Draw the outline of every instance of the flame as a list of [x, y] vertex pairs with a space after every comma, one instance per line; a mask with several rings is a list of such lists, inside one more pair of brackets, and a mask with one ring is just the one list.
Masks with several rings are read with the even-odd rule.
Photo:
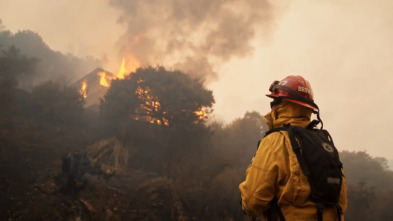
[[124, 57], [122, 58], [122, 62], [118, 72], [116, 76], [116, 78], [120, 79], [124, 79], [126, 75], [136, 71], [141, 65], [141, 63], [134, 57], [130, 55], [129, 54], [126, 58]]
[[137, 94], [139, 99], [145, 101], [143, 105], [142, 103], [142, 108], [145, 109], [147, 114], [151, 114], [153, 111], [157, 113], [161, 105], [158, 100], [158, 97], [156, 96], [152, 96], [150, 92], [151, 92], [150, 88], [148, 87], [145, 89], [144, 89], [140, 86], [138, 86], [135, 93]]
[[[141, 64], [136, 58], [131, 55], [127, 55], [122, 58], [122, 62], [119, 70], [117, 74], [116, 75], [103, 71], [98, 72], [96, 76], [99, 76], [99, 83], [101, 87], [100, 91], [105, 91], [102, 89], [110, 87], [112, 79], [123, 79], [128, 75], [134, 72], [139, 68]], [[96, 87], [96, 83], [86, 81], [88, 79], [84, 79], [81, 85], [79, 92], [85, 100], [88, 96], [88, 89], [89, 87], [88, 82], [92, 88], [90, 89], [94, 91]], [[154, 101], [153, 103], [147, 105], [153, 107], [155, 111], [158, 111], [158, 109], [160, 105], [158, 101]], [[140, 84], [139, 83], [143, 82], [142, 78], [136, 83]], [[150, 102], [153, 102], [152, 98], [148, 98]]]
[[[161, 104], [158, 100], [158, 96], [153, 96], [149, 87], [147, 87], [143, 88], [142, 86], [138, 86], [135, 92], [140, 100], [145, 101], [135, 110], [136, 114], [130, 117], [135, 120], [143, 120], [148, 122], [152, 124], [163, 125], [168, 126], [169, 124], [169, 120], [164, 116], [168, 113], [164, 111], [160, 114], [161, 108]], [[139, 83], [144, 81], [142, 80], [138, 80]]]
[[118, 72], [115, 76], [109, 76], [105, 73], [107, 72], [99, 72], [98, 74], [100, 77], [100, 85], [104, 87], [109, 87], [111, 83], [112, 79], [124, 79], [126, 75], [128, 75], [131, 73], [136, 71], [136, 69], [140, 67], [140, 62], [132, 56], [130, 55], [126, 57], [128, 58], [127, 59], [124, 57], [122, 58], [122, 62]]
[[198, 120], [203, 120], [207, 118], [207, 114], [205, 110], [203, 109], [205, 108], [201, 108], [193, 113], [195, 113], [195, 114], [198, 118]]
[[[105, 87], [109, 87], [110, 85], [110, 83], [109, 83], [108, 83], [107, 77], [105, 72], [100, 72], [96, 74], [100, 76], [100, 85]], [[109, 82], [110, 82], [111, 78], [110, 80], [109, 78]]]
[[86, 80], [84, 80], [81, 85], [80, 93], [83, 97], [85, 100], [87, 97], [87, 90], [88, 86]]
[[125, 65], [125, 60], [123, 56], [122, 61], [122, 62], [119, 70], [116, 76], [116, 77], [120, 79], [124, 79], [125, 77], [126, 71], [127, 73]]
[[[135, 93], [142, 102], [139, 107], [135, 109], [135, 114], [131, 115], [131, 118], [135, 120], [148, 122], [152, 124], [169, 126], [168, 113], [167, 111], [162, 109], [162, 106], [157, 96], [152, 95], [151, 90], [148, 86], [144, 86], [139, 84], [144, 82], [143, 79], [137, 80], [138, 85], [135, 91]], [[197, 118], [194, 122], [196, 124], [203, 122], [207, 119], [209, 109], [206, 107], [200, 107], [199, 109], [193, 112]], [[186, 112], [188, 111], [184, 110]]]

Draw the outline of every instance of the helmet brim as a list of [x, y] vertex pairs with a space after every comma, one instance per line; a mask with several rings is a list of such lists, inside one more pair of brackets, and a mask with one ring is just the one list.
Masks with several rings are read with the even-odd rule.
[[[319, 111], [318, 107], [315, 106], [304, 102], [292, 99], [289, 99], [285, 98], [282, 100], [286, 100], [293, 103], [298, 104], [305, 107], [309, 108], [315, 111]], [[275, 99], [278, 98], [282, 97], [278, 94], [270, 93], [272, 94], [266, 94], [267, 97]]]
[[319, 111], [318, 107], [315, 106], [301, 101], [290, 99], [283, 99], [293, 103], [298, 104], [305, 107], [309, 108], [315, 111]]

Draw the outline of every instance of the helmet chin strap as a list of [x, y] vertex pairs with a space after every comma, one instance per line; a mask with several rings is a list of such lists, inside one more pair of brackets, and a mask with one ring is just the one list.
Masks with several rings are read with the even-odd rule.
[[282, 99], [275, 98], [275, 99], [272, 100], [274, 101], [270, 102], [270, 104], [271, 108], [272, 108], [277, 105], [281, 103], [282, 103]]
[[317, 113], [316, 111], [318, 121], [321, 123], [321, 128], [320, 128], [322, 131], [323, 127], [323, 121], [321, 120], [319, 110]]
[[318, 111], [313, 110], [313, 113], [317, 115], [317, 119], [321, 124], [321, 128], [320, 128], [322, 131], [323, 127], [323, 122], [320, 117], [320, 113], [319, 108], [314, 102], [313, 106], [314, 105], [317, 107]]

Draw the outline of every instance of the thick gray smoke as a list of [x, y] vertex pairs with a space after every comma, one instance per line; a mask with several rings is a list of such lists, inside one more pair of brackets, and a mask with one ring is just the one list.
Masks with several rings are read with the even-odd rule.
[[253, 50], [252, 40], [260, 30], [269, 30], [274, 17], [274, 7], [265, 0], [248, 0], [244, 1], [232, 0], [201, 0], [197, 1], [191, 0], [151, 0], [147, 1], [129, 0], [111, 0], [111, 5], [122, 10], [119, 22], [127, 25], [127, 31], [118, 42], [122, 55], [131, 54], [145, 64], [156, 64], [174, 67], [206, 80], [214, 80], [217, 76], [216, 69], [218, 65], [235, 57], [241, 57], [251, 54]]

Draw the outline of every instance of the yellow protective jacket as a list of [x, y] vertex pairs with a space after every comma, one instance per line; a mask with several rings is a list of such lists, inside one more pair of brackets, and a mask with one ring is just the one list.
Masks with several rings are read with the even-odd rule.
[[[274, 197], [278, 200], [278, 204], [282, 211], [284, 216], [287, 221], [302, 221], [317, 220], [317, 213], [315, 204], [310, 198], [311, 189], [307, 178], [303, 173], [291, 145], [287, 131], [280, 131], [271, 134], [262, 139], [255, 156], [251, 164], [247, 169], [246, 174], [246, 180], [239, 185], [242, 201], [243, 210], [250, 216], [256, 217], [263, 214], [266, 220], [270, 204]], [[309, 124], [312, 110], [304, 107], [285, 101], [274, 107], [271, 112], [264, 117], [270, 129], [282, 126], [289, 123], [292, 125], [305, 127]], [[346, 181], [344, 176], [339, 200], [339, 204], [343, 210], [344, 214], [347, 208]], [[338, 220], [337, 212], [335, 207], [331, 208], [325, 208], [323, 215], [323, 221]], [[343, 214], [340, 220], [344, 220]]]

